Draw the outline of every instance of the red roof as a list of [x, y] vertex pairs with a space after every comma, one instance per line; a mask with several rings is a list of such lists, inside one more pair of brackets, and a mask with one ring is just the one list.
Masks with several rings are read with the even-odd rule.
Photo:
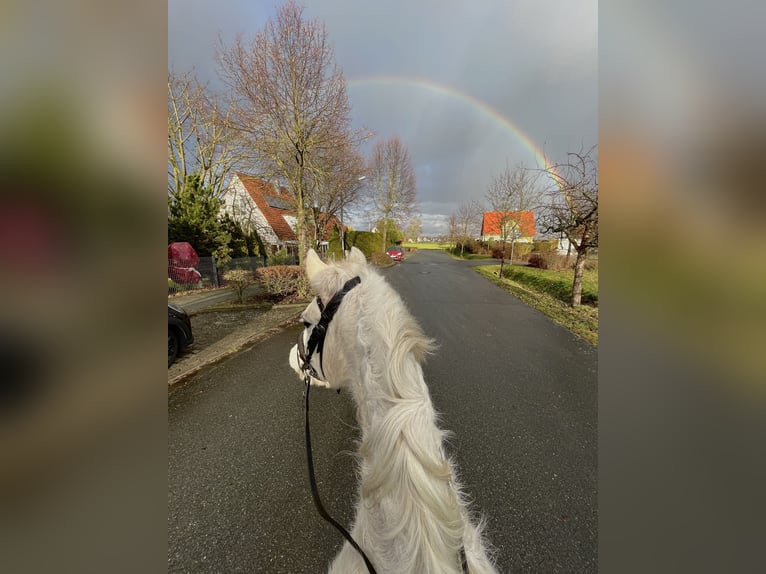
[[[521, 237], [534, 237], [536, 233], [535, 226], [534, 215], [532, 211], [514, 211], [510, 212], [506, 212], [506, 224], [516, 220], [520, 227]], [[490, 235], [501, 236], [502, 212], [485, 212], [483, 216], [481, 235], [484, 236]]]
[[[298, 240], [295, 233], [283, 216], [295, 216], [295, 201], [291, 194], [284, 188], [279, 189], [265, 181], [236, 171], [235, 174], [241, 181], [250, 196], [256, 204], [281, 242]], [[334, 216], [329, 219], [325, 227], [323, 240], [327, 239], [331, 233], [334, 225], [340, 225]]]

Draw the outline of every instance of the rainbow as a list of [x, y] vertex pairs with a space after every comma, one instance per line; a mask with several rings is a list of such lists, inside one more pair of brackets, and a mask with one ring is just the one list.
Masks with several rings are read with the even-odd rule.
[[[425, 90], [463, 102], [485, 115], [511, 133], [513, 137], [532, 153], [538, 165], [556, 174], [553, 164], [548, 160], [543, 151], [530, 137], [499, 112], [481, 100], [469, 94], [447, 85], [417, 77], [413, 77], [389, 75], [376, 75], [372, 76], [357, 77], [347, 80], [348, 87], [389, 86], [406, 86]], [[555, 183], [555, 178], [551, 178]]]

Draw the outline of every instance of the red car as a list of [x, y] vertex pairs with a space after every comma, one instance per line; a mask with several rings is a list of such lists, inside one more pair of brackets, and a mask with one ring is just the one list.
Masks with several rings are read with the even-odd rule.
[[390, 256], [393, 261], [401, 262], [403, 257], [403, 253], [400, 247], [391, 247], [386, 253]]

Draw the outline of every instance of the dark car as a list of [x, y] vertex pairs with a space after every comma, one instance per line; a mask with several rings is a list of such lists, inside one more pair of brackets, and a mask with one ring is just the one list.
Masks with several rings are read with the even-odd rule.
[[172, 364], [180, 352], [189, 347], [194, 342], [190, 319], [187, 313], [182, 309], [172, 304], [168, 303], [168, 367]]
[[390, 256], [392, 260], [400, 262], [401, 260], [402, 262], [403, 254], [401, 248], [397, 247], [391, 247], [386, 253]]

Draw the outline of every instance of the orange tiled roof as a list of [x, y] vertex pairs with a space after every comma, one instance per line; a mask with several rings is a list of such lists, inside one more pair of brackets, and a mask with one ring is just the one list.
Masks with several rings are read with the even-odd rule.
[[[513, 211], [511, 212], [506, 212], [507, 216], [518, 222], [520, 229], [521, 237], [534, 237], [536, 233], [535, 226], [534, 215], [532, 211]], [[501, 232], [502, 212], [485, 212], [483, 216], [481, 234], [482, 236], [491, 235], [501, 236]]]
[[[284, 188], [280, 189], [265, 181], [236, 171], [235, 175], [241, 180], [245, 188], [262, 213], [280, 241], [297, 241], [295, 233], [287, 222], [284, 216], [295, 216], [294, 199]], [[325, 225], [323, 240], [327, 240], [332, 232], [334, 225], [340, 225], [337, 219], [332, 215]], [[281, 205], [285, 208], [277, 207], [273, 205]]]

